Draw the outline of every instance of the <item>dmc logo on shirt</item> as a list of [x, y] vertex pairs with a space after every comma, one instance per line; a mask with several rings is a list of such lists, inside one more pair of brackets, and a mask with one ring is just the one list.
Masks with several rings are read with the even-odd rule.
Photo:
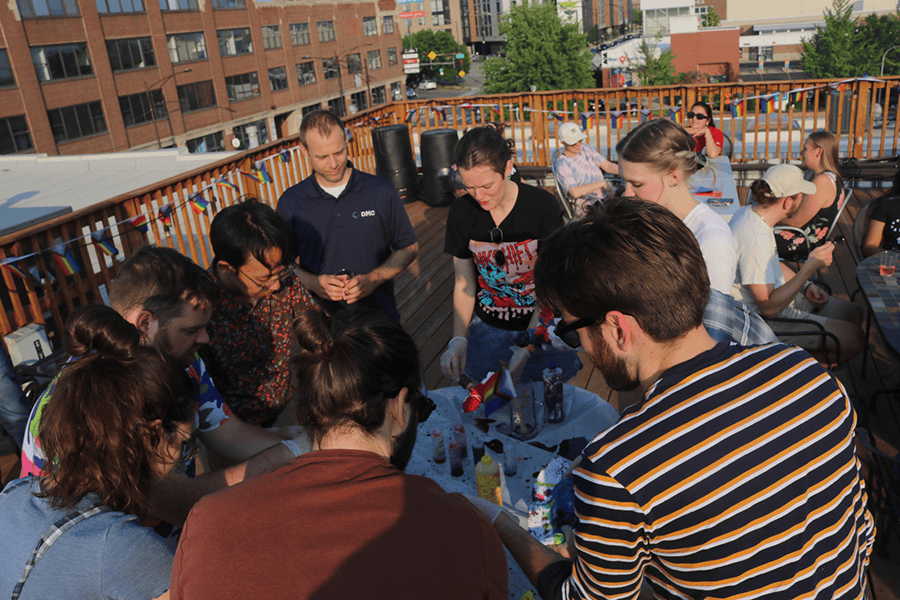
[[375, 216], [375, 210], [368, 210], [366, 211], [357, 212], [355, 211], [351, 214], [354, 219], [365, 217], [371, 217]]

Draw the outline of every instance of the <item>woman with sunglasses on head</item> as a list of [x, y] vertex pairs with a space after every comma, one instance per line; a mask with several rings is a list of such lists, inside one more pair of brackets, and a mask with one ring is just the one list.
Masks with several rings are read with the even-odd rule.
[[[445, 240], [445, 252], [453, 256], [455, 280], [453, 298], [453, 336], [441, 360], [442, 371], [450, 379], [458, 382], [463, 374], [473, 382], [480, 382], [489, 371], [500, 371], [500, 362], [510, 363], [513, 356], [512, 345], [517, 334], [537, 324], [538, 314], [534, 291], [534, 268], [539, 242], [559, 227], [563, 211], [552, 195], [536, 187], [511, 181], [512, 163], [509, 147], [497, 131], [482, 126], [468, 131], [455, 146], [455, 160], [460, 177], [467, 193], [454, 201], [449, 211]], [[517, 349], [514, 365], [521, 366], [525, 360], [524, 376], [534, 380], [541, 380], [544, 368], [551, 365], [561, 368], [564, 381], [576, 375], [582, 364], [574, 352], [536, 349], [532, 355], [526, 348]]]
[[705, 151], [708, 158], [716, 158], [722, 154], [724, 142], [724, 133], [715, 127], [711, 106], [705, 102], [699, 101], [694, 103], [690, 110], [686, 115], [686, 121], [685, 128], [695, 141], [694, 151], [698, 153]]
[[5, 541], [0, 552], [0, 592], [4, 597], [72, 599], [130, 599], [167, 598], [174, 550], [150, 528], [141, 525], [141, 519], [148, 517], [149, 493], [174, 467], [196, 455], [196, 441], [193, 433], [196, 410], [196, 391], [189, 377], [177, 363], [150, 347], [140, 345], [140, 333], [109, 307], [89, 306], [74, 311], [67, 323], [64, 342], [68, 352], [76, 359], [66, 365], [55, 382], [54, 401], [44, 406], [39, 428], [40, 443], [50, 460], [46, 477], [29, 476], [11, 482], [0, 494], [0, 536]]
[[[822, 130], [811, 133], [800, 152], [802, 162], [801, 166], [813, 173], [812, 183], [816, 186], [816, 193], [805, 194], [793, 215], [781, 220], [777, 225], [797, 227], [804, 231], [804, 236], [788, 231], [781, 232], [775, 237], [779, 256], [782, 260], [803, 260], [810, 250], [820, 245], [825, 241], [838, 210], [843, 193], [843, 181], [839, 173], [839, 146], [836, 136], [829, 131]], [[813, 240], [811, 244], [806, 244], [809, 239]]]

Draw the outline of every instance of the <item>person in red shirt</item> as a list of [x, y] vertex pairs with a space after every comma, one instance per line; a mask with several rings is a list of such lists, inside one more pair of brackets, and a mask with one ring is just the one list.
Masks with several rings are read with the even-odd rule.
[[711, 106], [705, 102], [700, 101], [693, 104], [686, 116], [685, 128], [696, 140], [695, 152], [702, 153], [705, 148], [708, 158], [717, 158], [723, 152], [724, 136], [723, 132], [715, 127]]

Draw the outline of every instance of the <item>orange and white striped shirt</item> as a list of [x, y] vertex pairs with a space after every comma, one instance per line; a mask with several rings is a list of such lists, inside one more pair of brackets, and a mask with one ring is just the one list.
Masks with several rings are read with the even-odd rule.
[[561, 591], [564, 598], [635, 599], [645, 576], [658, 599], [710, 598], [736, 600], [756, 598], [801, 600], [805, 598], [858, 599], [863, 595], [865, 573], [874, 538], [873, 518], [867, 509], [865, 488], [854, 446], [855, 413], [840, 384], [803, 350], [780, 344], [750, 347], [724, 343], [665, 372], [648, 392], [643, 402], [629, 408], [617, 424], [597, 437], [584, 450], [584, 459], [575, 473], [578, 557]]

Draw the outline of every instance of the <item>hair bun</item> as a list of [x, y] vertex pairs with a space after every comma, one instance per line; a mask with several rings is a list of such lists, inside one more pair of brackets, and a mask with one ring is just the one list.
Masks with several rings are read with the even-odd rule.
[[71, 313], [67, 320], [63, 337], [63, 344], [69, 354], [76, 357], [95, 352], [110, 356], [115, 359], [125, 361], [134, 360], [138, 355], [141, 344], [141, 335], [137, 328], [122, 317], [112, 308], [102, 305], [88, 305], [77, 309]]

